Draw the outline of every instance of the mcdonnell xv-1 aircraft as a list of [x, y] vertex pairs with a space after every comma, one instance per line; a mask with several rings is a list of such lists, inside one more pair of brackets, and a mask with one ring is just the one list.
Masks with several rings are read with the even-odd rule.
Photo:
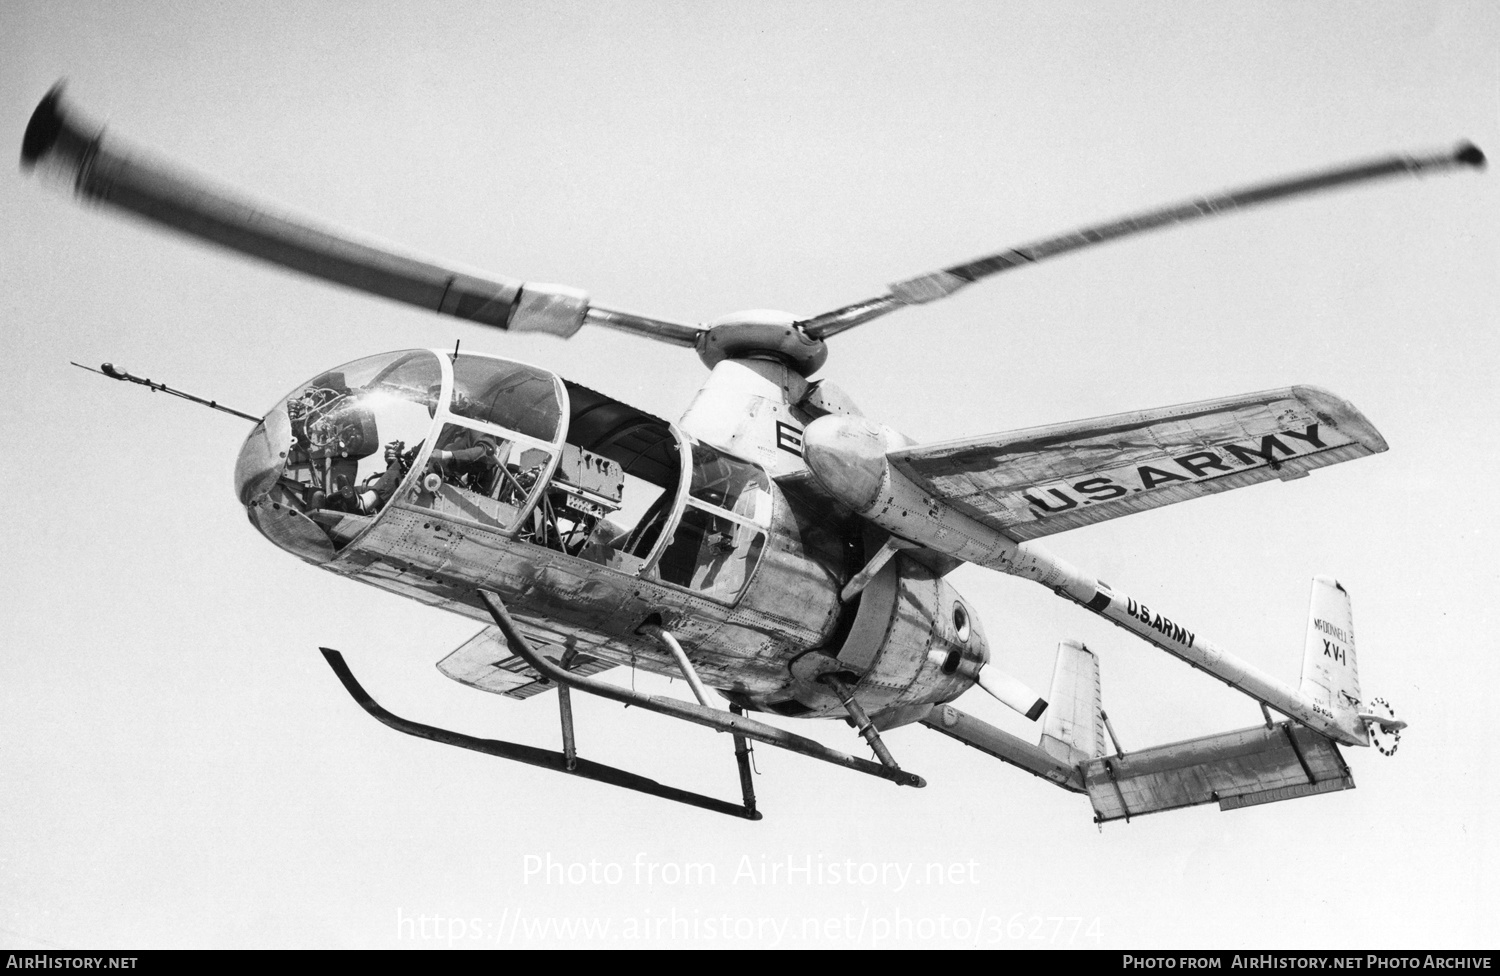
[[[1050, 554], [1033, 540], [1064, 531], [1381, 452], [1387, 443], [1354, 405], [1317, 387], [1297, 386], [921, 446], [868, 416], [819, 373], [832, 337], [905, 306], [930, 303], [996, 274], [1108, 241], [1233, 210], [1371, 180], [1485, 165], [1478, 147], [1391, 157], [1230, 191], [1096, 225], [900, 281], [871, 298], [812, 317], [755, 309], [690, 326], [601, 307], [575, 288], [481, 276], [370, 245], [217, 186], [126, 145], [71, 109], [57, 87], [40, 102], [23, 137], [22, 165], [64, 177], [80, 197], [303, 274], [505, 331], [571, 336], [593, 325], [696, 350], [710, 376], [676, 424], [529, 364], [473, 352], [409, 349], [361, 358], [311, 377], [255, 421], [234, 470], [238, 498], [253, 526], [276, 546], [321, 569], [486, 623], [479, 633], [437, 663], [446, 677], [515, 700], [555, 691], [561, 715], [561, 752], [461, 734], [392, 715], [366, 694], [337, 650], [322, 651], [348, 692], [373, 716], [401, 732], [756, 820], [748, 747], [753, 740], [913, 787], [925, 781], [897, 764], [880, 733], [918, 723], [1089, 798], [1097, 823], [1211, 801], [1229, 809], [1354, 787], [1339, 745], [1394, 749], [1404, 722], [1359, 686], [1349, 593], [1333, 578], [1314, 578], [1300, 683], [1293, 687], [1234, 656], [1187, 623]], [[1034, 581], [1260, 702], [1265, 724], [1132, 752], [1121, 749], [1102, 706], [1098, 663], [1088, 647], [1063, 640], [1046, 699], [994, 664], [977, 612], [943, 577], [965, 562]], [[731, 734], [743, 792], [739, 803], [703, 796], [577, 756], [569, 693], [595, 694]], [[848, 720], [876, 756], [861, 759], [752, 717], [750, 713]], [[957, 709], [951, 702], [976, 686], [1043, 727], [1036, 745]], [[620, 666], [684, 678], [696, 701], [638, 692], [598, 676]], [[104, 374], [150, 384], [105, 364]]]

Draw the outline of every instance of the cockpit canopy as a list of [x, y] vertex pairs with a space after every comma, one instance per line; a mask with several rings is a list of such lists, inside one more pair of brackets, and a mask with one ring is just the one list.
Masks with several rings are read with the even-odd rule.
[[563, 407], [563, 395], [558, 378], [547, 372], [524, 364], [478, 356], [463, 356], [452, 362], [453, 390], [449, 406], [452, 414], [550, 443], [558, 439]]
[[256, 527], [278, 545], [314, 563], [325, 564], [356, 550], [389, 508], [402, 509], [473, 532], [487, 532], [566, 553], [631, 575], [649, 575], [730, 603], [743, 591], [762, 551], [772, 509], [769, 481], [761, 468], [689, 440], [672, 424], [533, 366], [481, 355], [450, 357], [426, 350], [407, 350], [359, 359], [301, 384], [271, 410], [246, 441], [236, 469], [236, 490]]

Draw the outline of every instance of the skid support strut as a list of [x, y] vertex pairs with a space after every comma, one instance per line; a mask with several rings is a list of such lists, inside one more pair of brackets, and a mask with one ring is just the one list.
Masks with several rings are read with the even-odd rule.
[[826, 674], [820, 679], [832, 688], [855, 724], [856, 730], [866, 741], [885, 767], [900, 769], [889, 750], [885, 745], [873, 723], [855, 698], [853, 690], [849, 683], [833, 674]]
[[564, 687], [557, 688], [563, 746], [563, 752], [567, 770], [572, 773], [576, 766], [576, 745], [569, 688]]
[[687, 656], [680, 643], [669, 631], [657, 626], [644, 628], [643, 632], [657, 638], [672, 654], [700, 705], [711, 708], [705, 687]]
[[[745, 809], [751, 813], [755, 813], [755, 797], [750, 759], [752, 750], [748, 740], [743, 735], [733, 734], [733, 740], [743, 799]], [[740, 706], [731, 704], [730, 711], [737, 716], [744, 716], [744, 711]]]

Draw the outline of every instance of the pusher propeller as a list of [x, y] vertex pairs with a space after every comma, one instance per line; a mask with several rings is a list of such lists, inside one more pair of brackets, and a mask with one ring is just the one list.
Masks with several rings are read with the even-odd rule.
[[61, 83], [40, 102], [25, 131], [21, 157], [23, 168], [41, 167], [61, 174], [82, 198], [120, 208], [184, 234], [262, 260], [364, 292], [506, 330], [544, 332], [568, 338], [586, 324], [600, 325], [680, 346], [695, 346], [703, 329], [591, 305], [586, 293], [573, 288], [471, 274], [443, 264], [413, 258], [280, 210], [153, 159], [104, 133], [103, 127], [79, 115], [63, 101]]
[[1179, 224], [1287, 198], [1312, 194], [1339, 187], [1398, 175], [1419, 175], [1462, 167], [1484, 168], [1484, 152], [1469, 142], [1454, 149], [1413, 155], [1397, 155], [1219, 193], [1089, 226], [893, 283], [884, 294], [795, 323], [811, 339], [825, 339], [906, 306], [933, 302], [990, 276], [1055, 256], [1173, 224]]
[[1029, 720], [1035, 721], [1048, 706], [1048, 702], [1019, 679], [999, 669], [992, 664], [986, 663], [980, 668], [977, 678], [978, 686], [997, 700], [1021, 714]]

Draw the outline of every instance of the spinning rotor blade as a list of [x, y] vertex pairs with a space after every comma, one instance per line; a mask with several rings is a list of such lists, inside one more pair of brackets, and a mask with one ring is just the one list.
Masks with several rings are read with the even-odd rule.
[[1017, 247], [891, 284], [887, 293], [796, 323], [809, 338], [824, 339], [907, 305], [923, 304], [941, 299], [970, 284], [1011, 269], [1062, 254], [1173, 224], [1183, 223], [1281, 199], [1321, 192], [1332, 188], [1403, 174], [1415, 176], [1464, 166], [1482, 168], [1486, 162], [1483, 152], [1468, 142], [1453, 150], [1415, 155], [1400, 155], [1234, 190], [1128, 216]]
[[199, 177], [175, 169], [104, 137], [103, 128], [75, 115], [61, 100], [61, 86], [54, 87], [38, 106], [25, 132], [21, 158], [24, 169], [42, 165], [71, 179], [77, 196], [119, 208], [200, 240], [350, 288], [505, 330], [544, 332], [568, 338], [587, 322], [677, 345], [693, 347], [703, 329], [592, 306], [584, 292], [572, 288], [473, 275], [356, 240], [293, 215], [278, 212], [253, 199], [216, 187]]

